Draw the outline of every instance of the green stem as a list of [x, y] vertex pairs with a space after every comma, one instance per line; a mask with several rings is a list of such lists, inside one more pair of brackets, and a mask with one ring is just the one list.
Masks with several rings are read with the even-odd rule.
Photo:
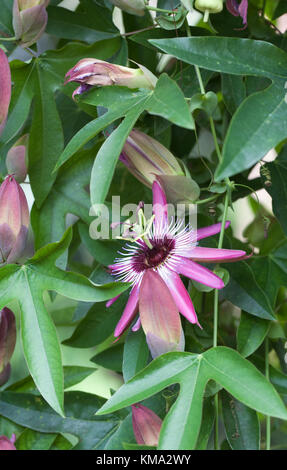
[[16, 41], [16, 37], [5, 37], [7, 38], [3, 37], [5, 38], [0, 38], [0, 39], [1, 42], [8, 41], [6, 42], [11, 41]]
[[201, 205], [199, 204], [203, 204], [214, 201], [216, 198], [217, 200], [218, 194], [216, 194], [208, 198], [199, 200], [194, 202], [194, 204]]
[[[270, 416], [266, 416], [266, 450], [270, 450], [271, 444], [271, 420]], [[269, 381], [269, 360], [268, 356], [269, 352], [269, 342], [268, 337], [266, 337], [265, 342], [265, 375], [267, 380]]]
[[159, 12], [169, 14], [173, 14], [176, 12], [172, 10], [168, 10], [154, 7], [147, 5], [146, 4], [146, 9], [150, 10], [151, 11]]
[[203, 18], [203, 22], [206, 23], [208, 22], [209, 18], [209, 10], [205, 10]]

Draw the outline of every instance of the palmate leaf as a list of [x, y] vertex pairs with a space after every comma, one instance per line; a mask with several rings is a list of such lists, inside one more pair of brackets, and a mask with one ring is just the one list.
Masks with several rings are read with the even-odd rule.
[[124, 117], [123, 121], [110, 135], [99, 150], [92, 170], [90, 187], [92, 204], [100, 204], [104, 202], [110, 186], [118, 159], [123, 146], [128, 136], [142, 112], [146, 110], [152, 114], [161, 116], [182, 127], [190, 129], [194, 129], [194, 123], [183, 94], [175, 82], [164, 73], [158, 81], [154, 91], [141, 90], [136, 93], [126, 88], [112, 87], [92, 91], [82, 98], [83, 102], [95, 106], [105, 106], [108, 111], [82, 128], [70, 141], [61, 155], [56, 165], [56, 170], [85, 144], [105, 128], [117, 119]]
[[245, 405], [257, 411], [283, 419], [287, 419], [287, 411], [277, 392], [261, 373], [251, 363], [244, 359], [234, 350], [224, 347], [215, 347], [199, 355], [187, 353], [168, 353], [158, 357], [150, 364], [127, 383], [121, 387], [99, 411], [98, 415], [110, 413], [145, 399], [159, 392], [166, 387], [175, 383], [180, 383], [179, 396], [164, 420], [160, 437], [159, 445], [160, 449], [188, 450], [196, 447], [202, 416], [203, 395], [206, 384], [210, 380], [214, 380]]
[[113, 56], [119, 49], [121, 45], [121, 38], [116, 38], [98, 42], [90, 46], [77, 43], [70, 43], [58, 50], [45, 52], [41, 55], [27, 64], [18, 61], [12, 62], [12, 79], [14, 83], [13, 95], [10, 108], [10, 113], [7, 124], [1, 137], [1, 143], [8, 143], [19, 132], [28, 116], [33, 101], [35, 105], [33, 111], [32, 123], [29, 140], [29, 176], [36, 204], [39, 208], [48, 194], [56, 178], [56, 174], [52, 175], [52, 171], [64, 145], [62, 125], [56, 105], [54, 95], [56, 91], [63, 87], [65, 75], [69, 69], [81, 59], [87, 57], [96, 57], [104, 60]]
[[28, 393], [0, 392], [0, 414], [12, 421], [27, 428], [43, 433], [67, 433], [73, 435], [79, 439], [77, 444], [73, 449], [80, 450], [103, 449], [106, 442], [109, 438], [117, 429], [121, 421], [119, 415], [108, 416], [103, 418], [95, 416], [95, 412], [103, 405], [104, 399], [95, 395], [77, 391], [74, 391], [65, 393], [65, 418], [60, 416], [52, 410], [42, 398]]
[[21, 335], [24, 353], [30, 373], [39, 391], [50, 405], [59, 413], [63, 414], [63, 375], [60, 349], [55, 327], [45, 308], [43, 300], [43, 292], [49, 290], [54, 291], [69, 298], [89, 302], [99, 302], [111, 298], [124, 290], [128, 287], [119, 284], [99, 286], [94, 285], [84, 276], [74, 273], [62, 271], [55, 266], [56, 259], [68, 248], [73, 233], [69, 228], [60, 242], [48, 245], [36, 252], [34, 257], [21, 266], [11, 264], [0, 269], [0, 283], [1, 295], [0, 308], [2, 308], [14, 299], [18, 300], [21, 312]]
[[287, 54], [272, 44], [262, 41], [224, 37], [198, 37], [193, 38], [179, 38], [156, 40], [149, 41], [161, 50], [178, 58], [188, 63], [219, 72], [238, 75], [251, 75], [267, 77], [273, 81], [272, 85], [265, 89], [246, 98], [239, 107], [231, 121], [223, 147], [223, 158], [215, 174], [215, 179], [218, 181], [226, 177], [231, 176], [249, 168], [258, 161], [272, 148], [287, 137], [287, 132], [285, 127], [277, 124], [286, 120], [285, 83], [287, 79]]

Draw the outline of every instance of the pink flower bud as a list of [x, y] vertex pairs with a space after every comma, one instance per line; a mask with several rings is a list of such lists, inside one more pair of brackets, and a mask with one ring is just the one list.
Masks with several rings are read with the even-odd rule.
[[4, 435], [0, 436], [0, 451], [5, 450], [16, 450], [16, 448], [14, 445], [16, 438], [15, 434], [13, 434], [11, 438], [12, 439], [9, 439], [5, 436]]
[[148, 187], [152, 187], [153, 181], [159, 180], [166, 194], [168, 201], [175, 204], [184, 203], [188, 204], [198, 199], [200, 192], [199, 186], [190, 177], [186, 176], [179, 162], [171, 152], [156, 140], [149, 136], [135, 129], [130, 134], [126, 141], [121, 154], [120, 159], [134, 176]]
[[13, 25], [16, 39], [19, 40], [19, 44], [23, 47], [27, 47], [35, 43], [43, 33], [46, 27], [48, 18], [46, 8], [48, 6], [49, 0], [14, 0], [13, 9]]
[[134, 15], [143, 16], [145, 12], [145, 4], [144, 0], [110, 0], [111, 3], [116, 6], [122, 10], [126, 12]]
[[154, 89], [157, 78], [148, 70], [143, 65], [136, 69], [121, 66], [113, 64], [100, 60], [92, 58], [81, 59], [72, 69], [67, 72], [65, 84], [72, 82], [80, 83], [80, 86], [74, 91], [73, 96], [83, 93], [93, 86], [107, 86], [116, 85], [128, 87], [132, 89], [137, 88], [141, 88]]
[[8, 60], [6, 55], [0, 47], [0, 84], [1, 82], [0, 91], [0, 136], [2, 132], [6, 122], [11, 96], [11, 74]]
[[139, 130], [133, 129], [125, 143], [121, 154], [120, 159], [134, 176], [150, 188], [157, 175], [184, 175], [183, 171], [178, 161], [170, 151], [157, 141]]
[[10, 149], [7, 154], [6, 161], [6, 166], [9, 174], [13, 174], [18, 183], [21, 183], [25, 181], [27, 174], [26, 157], [27, 149], [28, 135], [26, 134], [19, 139]]
[[21, 187], [12, 175], [8, 175], [0, 187], [0, 263], [11, 263], [17, 261], [23, 252], [25, 247], [27, 237], [29, 222], [29, 211], [27, 201], [24, 193]]
[[16, 326], [15, 317], [12, 311], [6, 307], [0, 311], [0, 386], [7, 382], [9, 378], [10, 374], [10, 366], [9, 362], [13, 354], [16, 342]]
[[142, 445], [153, 446], [157, 447], [159, 439], [160, 430], [161, 430], [162, 421], [153, 411], [146, 407], [140, 404], [132, 405], [132, 419], [133, 429], [136, 440], [138, 444]]

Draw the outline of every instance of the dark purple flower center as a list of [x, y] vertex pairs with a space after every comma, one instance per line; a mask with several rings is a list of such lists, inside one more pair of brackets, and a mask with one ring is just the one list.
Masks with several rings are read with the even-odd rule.
[[155, 268], [164, 262], [169, 255], [173, 249], [175, 243], [173, 239], [169, 238], [164, 239], [159, 241], [150, 240], [152, 247], [152, 249], [145, 245], [134, 257], [133, 264], [133, 269], [137, 272], [141, 272], [147, 269]]

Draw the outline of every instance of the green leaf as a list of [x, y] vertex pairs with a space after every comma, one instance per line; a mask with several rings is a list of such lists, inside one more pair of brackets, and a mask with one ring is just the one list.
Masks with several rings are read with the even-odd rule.
[[95, 363], [95, 364], [105, 368], [111, 370], [121, 373], [122, 372], [123, 350], [123, 345], [121, 344], [115, 344], [117, 345], [113, 346], [98, 354], [92, 358], [90, 360]]
[[108, 308], [106, 307], [106, 303], [98, 303], [92, 306], [84, 319], [79, 324], [70, 339], [64, 341], [64, 344], [72, 347], [81, 348], [87, 348], [95, 346], [101, 343], [111, 336], [123, 312], [127, 299], [127, 294], [122, 294], [119, 299]]
[[122, 149], [127, 138], [134, 126], [140, 114], [144, 111], [146, 102], [149, 98], [145, 97], [135, 105], [126, 115], [126, 116], [119, 126], [114, 130], [101, 147], [98, 153], [94, 163], [91, 175], [90, 189], [91, 197], [91, 202], [93, 206], [95, 205], [104, 203], [106, 197], [111, 183], [117, 162]]
[[0, 269], [0, 287], [2, 294], [0, 304], [0, 309], [16, 298], [20, 303], [21, 314], [21, 335], [24, 353], [30, 373], [39, 391], [50, 405], [59, 413], [63, 414], [63, 375], [61, 361], [61, 354], [55, 326], [45, 308], [43, 300], [43, 292], [51, 290], [72, 299], [93, 302], [103, 301], [116, 295], [126, 289], [119, 284], [113, 287], [107, 284], [103, 286], [95, 286], [84, 276], [74, 273], [62, 271], [55, 266], [55, 261], [68, 247], [71, 240], [72, 233], [70, 228], [59, 243], [51, 244], [39, 250], [34, 257], [21, 266], [15, 265], [8, 265]]
[[123, 375], [125, 382], [126, 382], [136, 375], [136, 374], [146, 366], [149, 356], [149, 350], [147, 344], [145, 335], [142, 329], [138, 330], [139, 331], [134, 332], [130, 330], [124, 344], [123, 365]]
[[52, 171], [63, 148], [63, 138], [62, 127], [54, 97], [55, 92], [63, 87], [64, 78], [67, 71], [81, 59], [87, 57], [96, 56], [100, 59], [106, 59], [110, 57], [120, 48], [121, 38], [116, 38], [98, 42], [90, 46], [71, 42], [61, 49], [45, 52], [27, 65], [16, 61], [14, 65], [14, 76], [16, 80], [16, 93], [13, 98], [11, 112], [7, 124], [7, 129], [1, 138], [6, 141], [11, 138], [20, 130], [28, 116], [32, 99], [34, 98], [34, 108], [29, 143], [29, 175], [37, 206], [41, 206], [52, 186], [56, 175], [52, 175]]
[[260, 426], [257, 413], [253, 410], [247, 407], [224, 391], [220, 393], [222, 400], [222, 407], [225, 430], [227, 439], [230, 445], [233, 450], [260, 450]]
[[280, 223], [285, 234], [287, 235], [287, 191], [286, 187], [287, 169], [287, 146], [285, 145], [282, 150], [278, 156], [273, 162], [267, 163], [264, 166], [261, 170], [261, 177], [265, 184], [265, 188], [271, 196], [272, 200], [272, 206], [274, 214], [277, 218]]
[[[96, 368], [75, 366], [63, 366], [64, 380], [64, 389], [71, 387], [81, 382], [90, 375], [95, 372]], [[14, 392], [27, 392], [35, 394], [38, 394], [38, 391], [34, 383], [32, 378], [29, 376], [13, 384], [6, 389]]]
[[57, 37], [73, 40], [84, 41], [91, 44], [102, 40], [119, 36], [119, 32], [112, 20], [112, 11], [102, 5], [96, 5], [94, 2], [80, 2], [86, 7], [84, 12], [66, 10], [66, 8], [49, 6], [48, 11], [48, 16], [47, 33]]
[[221, 292], [221, 296], [247, 312], [263, 319], [270, 320], [276, 319], [274, 316], [272, 305], [265, 290], [258, 281], [256, 274], [249, 263], [242, 261], [234, 265], [230, 264], [227, 268], [230, 275], [230, 280], [226, 287]]
[[286, 129], [282, 126], [278, 126], [278, 122], [283, 122], [286, 116], [286, 91], [284, 88], [285, 81], [273, 83], [270, 87], [247, 98], [238, 109], [232, 120], [228, 130], [223, 148], [223, 159], [217, 170], [215, 177], [216, 182], [228, 176], [231, 176], [251, 167], [255, 163], [265, 156], [268, 151], [274, 147], [280, 142], [287, 137]]
[[253, 75], [267, 77], [275, 81], [269, 88], [253, 95], [244, 100], [232, 119], [223, 147], [223, 157], [215, 175], [215, 180], [219, 181], [224, 178], [238, 173], [250, 167], [259, 160], [272, 148], [287, 136], [284, 126], [278, 126], [278, 122], [284, 121], [286, 112], [286, 104], [285, 99], [286, 91], [284, 87], [287, 76], [287, 54], [282, 50], [267, 42], [247, 39], [216, 37], [206, 37], [202, 38], [180, 38], [157, 40], [150, 42], [165, 52], [174, 56], [188, 63], [219, 72], [238, 75]]
[[[72, 214], [78, 217], [87, 224], [91, 223], [93, 219], [89, 216], [90, 204], [90, 200], [86, 188], [89, 183], [91, 170], [94, 159], [95, 146], [92, 149], [80, 152], [71, 162], [60, 170], [49, 196], [44, 202], [40, 210], [34, 203], [31, 213], [31, 221], [35, 237], [35, 247], [38, 249], [47, 244], [59, 240], [66, 229], [66, 219], [68, 214]], [[57, 260], [57, 267], [66, 268], [67, 251]]]
[[26, 429], [20, 436], [17, 440], [17, 450], [49, 450], [56, 438], [56, 434], [45, 434], [38, 432], [36, 432], [30, 429]]
[[43, 433], [67, 433], [76, 436], [79, 440], [75, 448], [77, 450], [90, 450], [96, 448], [101, 449], [104, 443], [111, 433], [115, 431], [119, 424], [119, 420], [117, 416], [109, 416], [105, 419], [96, 417], [95, 413], [103, 403], [104, 399], [88, 393], [73, 391], [65, 394], [65, 419], [52, 411], [42, 398], [33, 395], [9, 392], [0, 392], [0, 414], [12, 421], [33, 430]]
[[270, 327], [270, 322], [253, 316], [246, 313], [243, 310], [241, 313], [240, 322], [237, 333], [237, 348], [239, 352], [243, 357], [247, 357], [257, 350], [264, 340], [267, 334]]
[[146, 108], [151, 114], [161, 116], [175, 124], [184, 128], [190, 129], [194, 129], [194, 122], [183, 94], [181, 90], [174, 80], [173, 80], [166, 74], [162, 74], [157, 82], [155, 89], [148, 102]]
[[236, 76], [229, 74], [222, 74], [222, 89], [223, 99], [226, 106], [230, 114], [233, 115], [246, 96], [246, 89], [242, 77]]
[[107, 112], [101, 115], [101, 116], [85, 125], [70, 141], [60, 156], [55, 168], [56, 170], [84, 145], [109, 125], [126, 114], [131, 107], [135, 107], [141, 100], [147, 96], [147, 92], [131, 93], [129, 89], [121, 87], [107, 87], [93, 90], [81, 99], [83, 102], [94, 106], [103, 106], [109, 108]]
[[179, 38], [152, 40], [150, 42], [164, 52], [170, 54], [187, 63], [211, 70], [238, 75], [252, 75], [268, 77], [272, 79], [287, 79], [287, 54], [282, 50], [267, 42], [250, 39], [243, 39], [227, 37], [186, 37], [184, 38]]
[[251, 363], [244, 359], [234, 350], [224, 347], [215, 347], [199, 355], [184, 353], [168, 353], [157, 358], [142, 371], [126, 384], [121, 387], [99, 411], [98, 414], [105, 414], [133, 404], [159, 392], [164, 388], [175, 383], [180, 383], [179, 396], [164, 420], [160, 437], [159, 449], [191, 449], [195, 448], [201, 424], [203, 396], [205, 387], [209, 380], [214, 380], [245, 405], [265, 414], [287, 419], [287, 412], [283, 403], [274, 388], [266, 379]]

